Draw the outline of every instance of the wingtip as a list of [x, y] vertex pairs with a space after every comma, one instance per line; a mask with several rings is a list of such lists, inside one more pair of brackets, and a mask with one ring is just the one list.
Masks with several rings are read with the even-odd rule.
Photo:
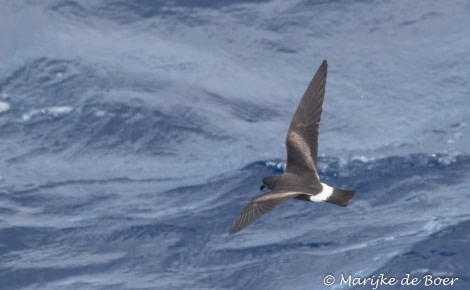
[[230, 235], [234, 234], [239, 231], [241, 230], [239, 225], [238, 222], [238, 216], [237, 218], [230, 229], [229, 234]]
[[237, 229], [232, 227], [229, 233], [229, 235], [231, 235], [236, 233], [241, 230], [239, 229]]

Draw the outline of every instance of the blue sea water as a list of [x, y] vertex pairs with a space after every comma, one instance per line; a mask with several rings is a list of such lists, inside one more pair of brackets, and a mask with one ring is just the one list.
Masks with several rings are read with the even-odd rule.
[[[378, 285], [376, 289], [470, 289], [470, 3], [464, 0], [368, 1], [304, 1], [300, 0], [230, 1], [21, 0], [0, 2], [0, 289], [373, 289], [372, 281], [357, 286], [358, 280], [383, 276], [401, 281], [392, 286]], [[282, 172], [285, 162], [285, 136], [291, 117], [306, 87], [322, 60], [328, 59], [329, 71], [319, 139], [319, 173], [323, 183], [358, 191], [348, 208], [292, 200], [278, 207], [238, 234], [227, 234], [240, 209], [259, 192], [262, 176]], [[437, 284], [441, 278], [458, 278], [452, 285], [427, 286], [429, 274]], [[407, 274], [421, 281], [416, 285], [401, 285]], [[327, 274], [335, 278], [333, 285], [324, 285]]]

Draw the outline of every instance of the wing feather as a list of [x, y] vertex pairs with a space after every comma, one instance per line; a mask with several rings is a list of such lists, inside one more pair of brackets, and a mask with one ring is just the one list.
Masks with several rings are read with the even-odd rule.
[[300, 194], [296, 192], [274, 192], [272, 191], [257, 197], [252, 200], [245, 206], [236, 219], [230, 231], [230, 234], [236, 233], [249, 225], [266, 213], [275, 207], [288, 200]]
[[299, 104], [291, 122], [286, 139], [287, 155], [287, 159], [286, 172], [297, 173], [308, 171], [314, 171], [317, 177], [316, 166], [318, 151], [318, 134], [319, 124], [321, 117], [323, 100], [324, 100], [326, 80], [327, 76], [327, 62], [325, 59], [317, 71], [310, 83]]

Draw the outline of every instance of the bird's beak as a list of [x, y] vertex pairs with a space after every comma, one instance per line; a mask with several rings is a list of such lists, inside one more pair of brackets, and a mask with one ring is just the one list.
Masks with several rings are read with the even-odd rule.
[[266, 188], [266, 185], [262, 184], [260, 187], [260, 191], [261, 191]]

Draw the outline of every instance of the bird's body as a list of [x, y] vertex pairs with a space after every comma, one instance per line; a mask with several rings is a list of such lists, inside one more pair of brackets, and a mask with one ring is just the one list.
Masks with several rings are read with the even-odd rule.
[[262, 189], [266, 187], [272, 191], [255, 198], [248, 203], [237, 218], [231, 229], [230, 234], [240, 231], [274, 207], [292, 198], [313, 202], [326, 202], [342, 206], [347, 206], [350, 200], [354, 195], [355, 191], [336, 189], [320, 182], [316, 167], [318, 151], [318, 131], [325, 91], [327, 72], [327, 62], [324, 60], [309, 85], [292, 119], [286, 139], [287, 157], [286, 171], [282, 174], [263, 177]]

